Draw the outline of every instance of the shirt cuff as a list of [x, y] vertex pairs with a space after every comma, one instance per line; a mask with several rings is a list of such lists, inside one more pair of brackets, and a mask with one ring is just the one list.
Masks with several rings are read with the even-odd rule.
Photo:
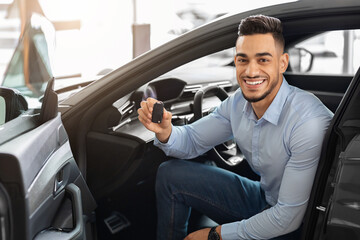
[[223, 240], [226, 240], [239, 239], [239, 237], [237, 233], [237, 230], [240, 222], [232, 222], [234, 223], [223, 224], [221, 227], [221, 236]]
[[167, 143], [163, 143], [158, 140], [155, 134], [154, 144], [155, 146], [160, 147], [164, 147], [168, 148], [172, 146], [175, 140], [175, 136], [173, 135], [176, 135], [176, 127], [172, 126], [172, 131], [168, 140]]

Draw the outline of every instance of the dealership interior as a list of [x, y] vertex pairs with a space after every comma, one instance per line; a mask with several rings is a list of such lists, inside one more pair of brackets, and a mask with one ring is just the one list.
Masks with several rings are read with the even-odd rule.
[[86, 77], [108, 72], [130, 61], [135, 57], [201, 25], [232, 11], [248, 9], [287, 2], [292, 0], [252, 1], [243, 6], [232, 0], [227, 0], [221, 4], [217, 1], [193, 0], [180, 1], [158, 0], [121, 0], [109, 0], [105, 1], [97, 0], [86, 1], [82, 0], [0, 0], [0, 83], [19, 40], [26, 25], [33, 13], [38, 13], [51, 21], [56, 31], [56, 43], [54, 57], [56, 64], [53, 70], [55, 78], [64, 78], [74, 76], [81, 76]]

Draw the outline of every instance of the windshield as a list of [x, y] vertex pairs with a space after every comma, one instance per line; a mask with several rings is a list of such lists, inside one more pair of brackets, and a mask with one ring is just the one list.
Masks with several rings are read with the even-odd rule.
[[29, 108], [41, 108], [41, 98], [45, 91], [47, 83], [53, 76], [52, 70], [51, 57], [54, 46], [48, 45], [54, 43], [53, 37], [54, 33], [54, 30], [51, 24], [45, 18], [40, 16], [41, 15], [34, 14], [31, 19], [12, 57], [4, 76], [2, 85], [9, 88], [17, 89], [27, 100]]

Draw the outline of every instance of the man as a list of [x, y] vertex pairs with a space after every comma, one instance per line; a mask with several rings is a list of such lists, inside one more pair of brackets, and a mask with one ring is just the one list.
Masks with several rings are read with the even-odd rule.
[[[260, 182], [250, 180], [219, 168], [183, 160], [173, 160], [163, 163], [158, 169], [156, 187], [158, 214], [158, 239], [220, 239], [278, 239], [293, 239], [296, 231], [300, 226], [306, 209], [318, 162], [324, 134], [333, 114], [313, 95], [289, 85], [283, 77], [288, 65], [289, 57], [284, 51], [284, 42], [280, 20], [268, 16], [256, 15], [242, 20], [239, 27], [239, 36], [236, 42], [236, 54], [235, 58], [236, 74], [240, 89], [227, 99], [211, 114], [190, 125], [179, 127], [171, 126], [171, 113], [164, 110], [162, 124], [151, 123], [151, 112], [156, 99], [149, 99], [141, 103], [141, 107], [138, 111], [140, 121], [150, 130], [156, 133], [155, 143], [168, 155], [182, 159], [193, 158], [207, 151], [218, 144], [234, 138], [252, 168], [261, 178]], [[195, 208], [222, 225], [209, 229], [203, 229], [187, 235], [187, 224], [191, 208]]]

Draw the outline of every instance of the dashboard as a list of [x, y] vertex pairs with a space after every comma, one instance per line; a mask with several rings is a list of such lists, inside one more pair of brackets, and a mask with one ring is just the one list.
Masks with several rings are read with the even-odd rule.
[[[195, 79], [182, 74], [181, 78], [167, 75], [158, 78], [141, 87], [130, 94], [113, 103], [113, 108], [119, 112], [119, 120], [117, 124], [108, 127], [117, 135], [126, 135], [138, 138], [147, 143], [154, 139], [154, 134], [146, 129], [140, 122], [137, 117], [137, 110], [140, 106], [141, 101], [145, 100], [149, 97], [162, 101], [166, 110], [171, 112], [173, 116], [172, 121], [172, 125], [184, 125], [192, 122], [193, 114], [193, 102], [195, 93], [200, 89], [207, 86], [216, 85], [225, 89], [229, 94], [237, 89], [238, 87], [233, 71], [233, 67], [221, 67], [221, 71], [214, 69], [219, 75], [211, 75], [212, 77], [207, 76], [207, 79], [199, 79], [195, 74]], [[216, 96], [206, 95], [203, 102], [203, 112], [208, 112], [212, 110], [221, 102]]]

